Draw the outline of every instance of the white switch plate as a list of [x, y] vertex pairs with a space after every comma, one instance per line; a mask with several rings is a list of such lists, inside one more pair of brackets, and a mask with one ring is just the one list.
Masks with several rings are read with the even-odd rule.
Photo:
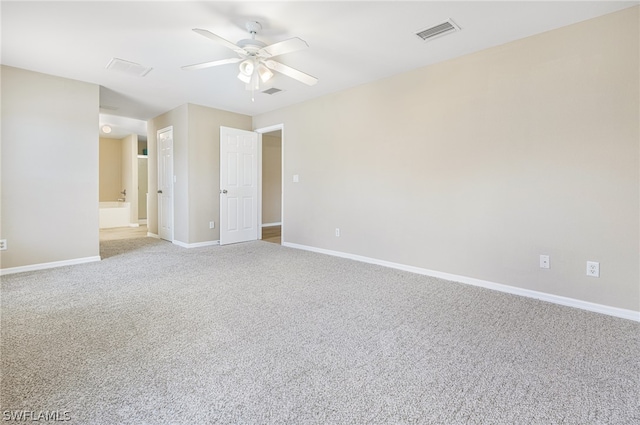
[[550, 267], [550, 259], [549, 255], [540, 255], [540, 268], [547, 269], [551, 268]]
[[298, 183], [299, 181], [299, 175], [297, 174], [295, 175], [293, 175], [293, 181], [294, 183]]
[[600, 273], [599, 268], [599, 262], [587, 261], [587, 268], [586, 272], [587, 276], [595, 277], [599, 277]]
[[210, 221], [209, 223], [209, 227], [210, 229], [214, 229], [215, 227], [215, 223], [214, 221]]
[[341, 229], [337, 228], [335, 230], [335, 236], [338, 237], [340, 236], [340, 230]]

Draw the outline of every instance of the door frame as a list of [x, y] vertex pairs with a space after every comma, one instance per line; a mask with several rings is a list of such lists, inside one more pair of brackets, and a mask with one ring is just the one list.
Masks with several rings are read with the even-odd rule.
[[285, 134], [284, 123], [274, 125], [255, 129], [254, 132], [258, 133], [258, 215], [258, 225], [260, 230], [258, 239], [262, 239], [262, 197], [263, 199], [262, 170], [263, 152], [262, 135], [271, 132], [281, 130], [281, 245], [285, 242], [284, 236], [285, 232], [284, 213], [284, 165], [285, 167], [284, 158], [285, 158], [284, 153]]
[[[173, 152], [174, 154], [173, 146], [174, 148], [173, 126], [171, 125], [158, 130], [156, 134], [157, 178], [157, 182], [156, 186], [158, 186], [160, 181], [160, 165], [161, 159], [160, 138], [160, 134], [171, 131], [171, 181], [171, 237], [170, 241], [173, 242], [175, 234], [175, 210], [174, 212], [175, 204], [175, 188], [174, 157]], [[157, 203], [157, 217], [158, 237], [162, 239], [160, 230], [161, 228], [161, 223], [160, 216], [161, 212], [160, 194], [157, 193], [156, 201]], [[156, 187], [157, 191], [161, 188]]]

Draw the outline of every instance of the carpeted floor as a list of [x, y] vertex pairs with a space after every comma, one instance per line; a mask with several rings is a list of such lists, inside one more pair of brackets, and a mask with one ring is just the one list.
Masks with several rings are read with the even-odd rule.
[[385, 268], [261, 242], [187, 250], [154, 238], [102, 242], [102, 262], [2, 277], [1, 291], [1, 420], [19, 412], [56, 412], [72, 424], [401, 424], [640, 424], [640, 323]]

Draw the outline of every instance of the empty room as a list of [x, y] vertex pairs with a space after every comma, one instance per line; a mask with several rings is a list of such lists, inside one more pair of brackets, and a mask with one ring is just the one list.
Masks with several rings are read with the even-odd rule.
[[1, 1], [0, 239], [0, 416], [3, 422], [61, 422], [75, 424], [638, 424], [640, 420], [640, 7], [639, 1], [445, 1], [228, 1], [40, 1]]

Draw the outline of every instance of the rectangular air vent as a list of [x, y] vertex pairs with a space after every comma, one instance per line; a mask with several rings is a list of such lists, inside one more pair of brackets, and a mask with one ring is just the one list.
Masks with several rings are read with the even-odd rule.
[[282, 91], [281, 89], [275, 88], [270, 88], [261, 92], [267, 94], [272, 95]]
[[117, 58], [112, 58], [110, 62], [107, 64], [106, 69], [117, 71], [126, 74], [133, 76], [143, 77], [147, 75], [152, 69], [151, 67], [146, 67], [137, 63], [132, 62]]
[[425, 41], [429, 41], [441, 36], [460, 30], [460, 27], [457, 25], [450, 19], [443, 23], [427, 28], [417, 32], [416, 35]]

